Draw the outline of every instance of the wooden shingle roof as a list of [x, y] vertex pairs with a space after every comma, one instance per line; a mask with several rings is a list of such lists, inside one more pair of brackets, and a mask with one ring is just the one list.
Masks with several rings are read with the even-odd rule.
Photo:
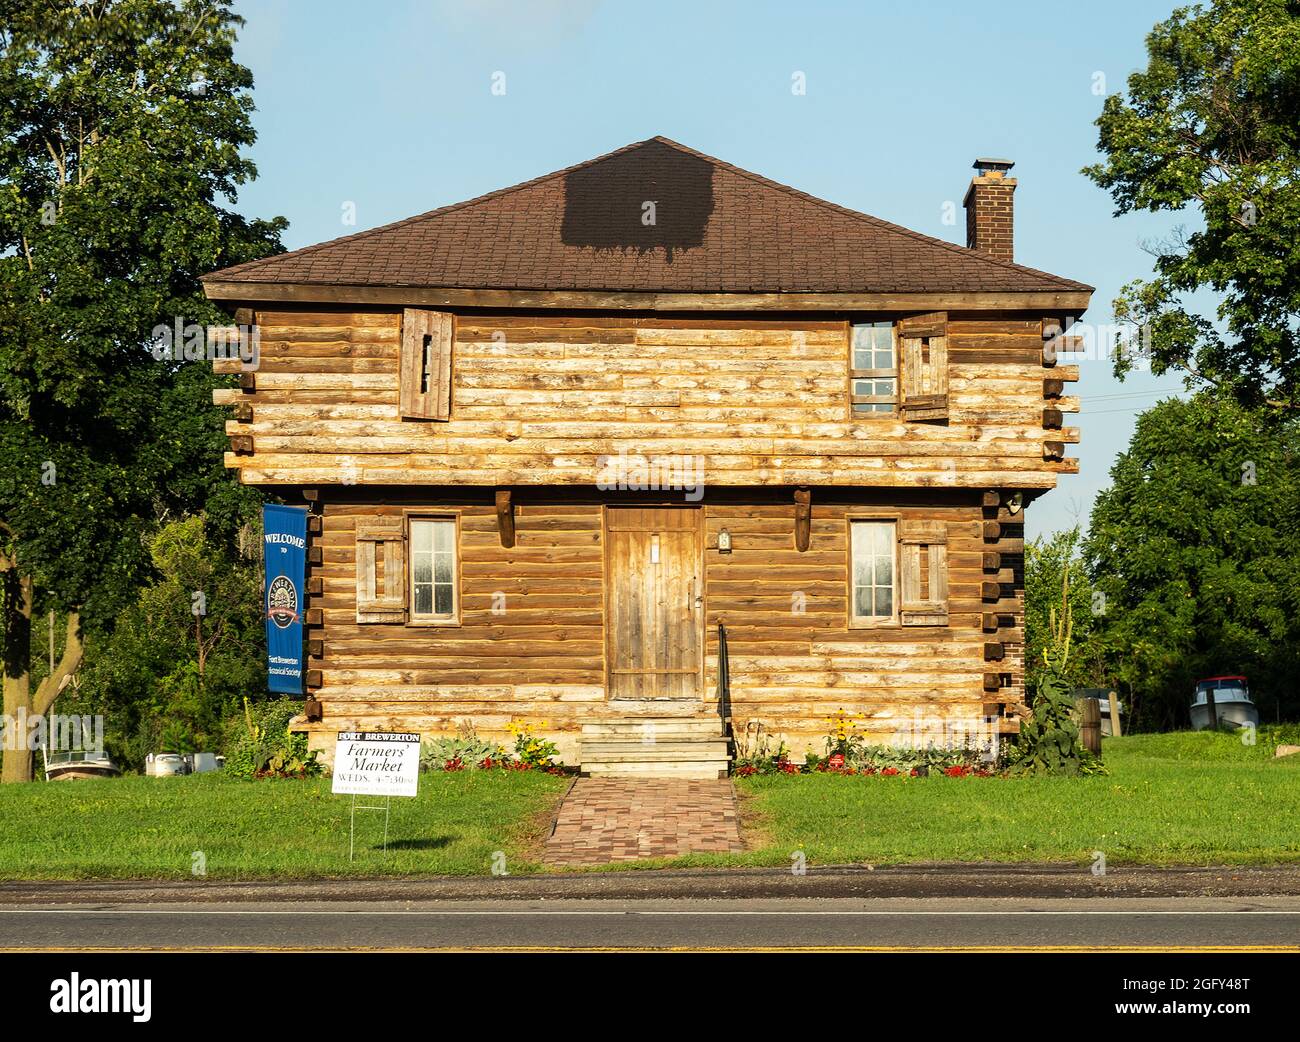
[[204, 281], [223, 284], [383, 287], [690, 293], [967, 293], [1088, 292], [1091, 286], [988, 256], [810, 196], [658, 136], [572, 167], [524, 183], [388, 225], [212, 273]]

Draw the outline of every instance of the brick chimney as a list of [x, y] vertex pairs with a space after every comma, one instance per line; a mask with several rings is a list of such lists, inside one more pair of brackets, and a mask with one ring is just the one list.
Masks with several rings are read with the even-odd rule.
[[1014, 163], [1008, 160], [981, 158], [972, 165], [976, 171], [964, 200], [967, 216], [967, 247], [1001, 260], [1013, 261], [1013, 195], [1017, 182], [1007, 175]]

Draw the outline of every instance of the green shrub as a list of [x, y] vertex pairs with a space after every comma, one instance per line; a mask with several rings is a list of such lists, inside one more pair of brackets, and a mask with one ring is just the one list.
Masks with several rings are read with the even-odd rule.
[[308, 752], [306, 734], [289, 732], [288, 724], [302, 709], [295, 699], [282, 697], [253, 704], [245, 697], [243, 717], [228, 723], [224, 746], [226, 760], [224, 770], [232, 775], [245, 778], [307, 776], [319, 774], [321, 769], [314, 752]]
[[421, 749], [420, 768], [425, 771], [436, 771], [461, 768], [478, 768], [486, 761], [500, 761], [505, 755], [502, 747], [488, 740], [479, 737], [471, 721], [461, 721], [456, 736], [444, 736], [425, 740]]

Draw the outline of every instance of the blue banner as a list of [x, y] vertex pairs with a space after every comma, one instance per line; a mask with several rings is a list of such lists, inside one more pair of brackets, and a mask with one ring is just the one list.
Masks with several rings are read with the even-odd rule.
[[265, 576], [265, 608], [268, 655], [268, 689], [272, 692], [298, 695], [303, 692], [303, 622], [307, 526], [307, 508], [264, 504], [263, 513]]

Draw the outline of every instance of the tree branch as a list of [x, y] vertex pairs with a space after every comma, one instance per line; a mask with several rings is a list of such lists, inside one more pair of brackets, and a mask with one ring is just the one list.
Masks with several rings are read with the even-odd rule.
[[67, 619], [66, 638], [64, 651], [54, 672], [40, 683], [32, 697], [31, 704], [31, 713], [38, 715], [43, 715], [57, 696], [70, 681], [79, 668], [84, 656], [84, 645], [80, 635], [79, 616], [78, 612], [70, 612]]

